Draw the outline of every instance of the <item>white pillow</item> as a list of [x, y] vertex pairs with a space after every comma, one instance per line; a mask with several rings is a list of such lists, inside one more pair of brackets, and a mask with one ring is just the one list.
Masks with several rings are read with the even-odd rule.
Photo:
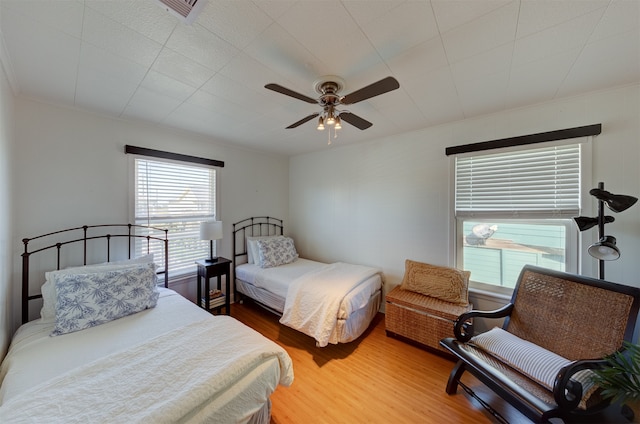
[[79, 274], [97, 272], [108, 270], [114, 270], [123, 269], [141, 264], [153, 263], [154, 259], [154, 254], [149, 254], [137, 258], [91, 265], [67, 268], [63, 270], [45, 272], [45, 282], [41, 288], [41, 292], [43, 299], [43, 305], [40, 314], [43, 322], [54, 322], [56, 318], [56, 312], [57, 296], [54, 279], [60, 276], [71, 274]]
[[257, 242], [260, 240], [267, 240], [277, 238], [285, 238], [281, 235], [272, 235], [270, 236], [264, 236], [248, 237], [246, 238], [247, 244], [247, 253], [248, 257], [247, 262], [250, 264], [259, 264], [259, 251]]
[[155, 263], [133, 265], [127, 268], [115, 270], [110, 267], [102, 267], [103, 271], [77, 274], [75, 273], [56, 276], [55, 285], [57, 295], [56, 318], [55, 327], [51, 335], [56, 336], [82, 330], [109, 322], [156, 306], [159, 296]]
[[553, 390], [555, 379], [560, 369], [572, 362], [567, 359], [528, 341], [522, 339], [498, 327], [494, 327], [493, 329], [475, 336], [470, 341], [505, 362], [520, 371], [548, 389]]
[[[471, 342], [537, 382], [549, 390], [553, 391], [555, 380], [561, 368], [572, 363], [572, 361], [516, 336], [497, 327], [488, 331], [472, 337]], [[594, 384], [592, 377], [593, 371], [587, 369], [576, 372], [571, 378], [581, 384], [583, 389], [583, 396], [578, 407], [585, 409], [589, 398], [599, 390], [598, 386]]]
[[264, 240], [258, 240], [257, 242], [259, 250], [259, 260], [258, 265], [262, 268], [269, 268], [294, 262], [298, 257], [293, 240], [288, 237], [283, 237]]

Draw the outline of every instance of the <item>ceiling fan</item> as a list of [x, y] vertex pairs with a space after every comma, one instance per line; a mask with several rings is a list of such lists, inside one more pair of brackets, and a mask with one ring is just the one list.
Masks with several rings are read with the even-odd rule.
[[332, 126], [336, 129], [340, 129], [342, 120], [362, 130], [372, 127], [372, 123], [346, 110], [340, 110], [337, 106], [354, 104], [399, 88], [398, 80], [390, 76], [362, 88], [346, 95], [341, 95], [340, 91], [344, 88], [344, 80], [336, 76], [325, 76], [314, 82], [314, 89], [320, 96], [316, 99], [304, 95], [274, 83], [267, 84], [264, 88], [313, 104], [318, 104], [323, 108], [321, 112], [311, 114], [288, 126], [287, 129], [295, 128], [319, 116], [317, 130], [323, 130], [325, 124]]

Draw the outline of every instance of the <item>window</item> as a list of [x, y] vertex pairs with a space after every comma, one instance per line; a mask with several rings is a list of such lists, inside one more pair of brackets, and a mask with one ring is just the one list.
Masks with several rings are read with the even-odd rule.
[[[212, 167], [174, 161], [157, 160], [144, 157], [134, 157], [134, 224], [145, 225], [169, 229], [169, 265], [170, 277], [195, 271], [195, 260], [209, 256], [209, 242], [199, 239], [199, 222], [216, 219], [216, 169]], [[138, 239], [136, 245], [136, 255], [146, 253], [147, 244], [144, 239]], [[158, 247], [156, 262], [161, 263], [162, 252]]]
[[455, 193], [456, 249], [457, 266], [471, 272], [472, 285], [478, 288], [507, 293], [511, 291], [523, 266], [530, 264], [563, 271], [577, 272], [578, 256], [577, 230], [571, 218], [580, 213], [581, 172], [581, 143], [549, 146], [532, 148], [528, 146], [498, 151], [475, 152], [455, 157]]

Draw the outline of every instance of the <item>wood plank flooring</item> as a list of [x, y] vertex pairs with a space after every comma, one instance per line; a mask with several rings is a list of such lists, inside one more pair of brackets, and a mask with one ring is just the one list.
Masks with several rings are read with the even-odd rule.
[[[385, 335], [384, 314], [379, 314], [367, 332], [354, 342], [317, 348], [312, 338], [278, 323], [278, 317], [250, 302], [232, 305], [232, 315], [285, 348], [293, 360], [295, 378], [291, 387], [278, 387], [272, 397], [272, 424], [305, 423], [426, 423], [494, 423], [498, 421], [460, 388], [458, 394], [450, 396], [445, 393], [445, 386], [454, 362]], [[464, 375], [463, 382], [475, 390], [511, 423], [527, 423], [527, 419], [494, 395], [470, 375]]]

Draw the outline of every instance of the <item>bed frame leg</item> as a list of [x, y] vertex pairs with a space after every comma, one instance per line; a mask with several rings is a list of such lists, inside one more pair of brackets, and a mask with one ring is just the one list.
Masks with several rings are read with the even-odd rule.
[[446, 388], [446, 393], [450, 395], [456, 394], [459, 381], [462, 375], [466, 369], [465, 364], [462, 360], [459, 360], [451, 372]]

